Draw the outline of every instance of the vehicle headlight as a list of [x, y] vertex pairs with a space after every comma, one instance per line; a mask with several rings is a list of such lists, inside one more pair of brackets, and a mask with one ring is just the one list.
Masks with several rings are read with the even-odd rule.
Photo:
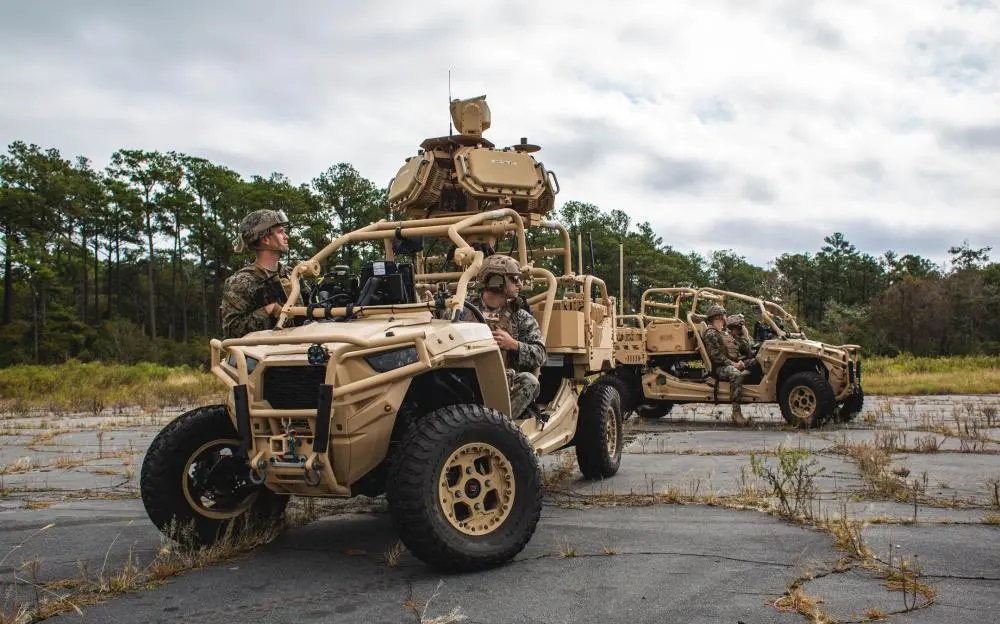
[[419, 360], [415, 347], [410, 346], [381, 352], [369, 355], [364, 357], [369, 366], [377, 372], [382, 373], [415, 363]]

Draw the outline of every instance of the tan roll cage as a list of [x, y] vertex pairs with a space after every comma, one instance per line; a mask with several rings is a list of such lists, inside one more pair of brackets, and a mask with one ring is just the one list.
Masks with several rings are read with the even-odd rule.
[[[282, 329], [290, 317], [298, 317], [307, 315], [307, 307], [293, 305], [301, 293], [299, 278], [319, 278], [321, 263], [346, 244], [357, 242], [383, 240], [391, 253], [390, 241], [397, 236], [429, 236], [446, 237], [456, 245], [455, 262], [465, 267], [460, 276], [455, 295], [448, 300], [447, 306], [453, 313], [463, 307], [469, 281], [477, 275], [483, 260], [483, 253], [473, 249], [462, 235], [486, 234], [501, 235], [514, 230], [518, 240], [518, 262], [523, 270], [529, 270], [526, 253], [525, 229], [522, 217], [514, 209], [503, 208], [475, 214], [440, 217], [410, 221], [394, 221], [382, 220], [341, 236], [331, 242], [309, 259], [299, 263], [294, 267], [291, 277], [291, 290], [276, 325], [276, 329]], [[424, 302], [391, 306], [396, 313], [412, 310], [428, 310], [428, 304]], [[339, 315], [346, 314], [346, 308], [330, 309], [330, 314]], [[426, 276], [419, 274], [414, 277], [418, 281]]]

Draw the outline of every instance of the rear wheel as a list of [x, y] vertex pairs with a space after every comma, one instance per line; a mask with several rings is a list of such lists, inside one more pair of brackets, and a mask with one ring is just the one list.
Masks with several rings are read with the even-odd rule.
[[575, 443], [578, 463], [583, 476], [588, 479], [608, 478], [617, 473], [621, 461], [623, 442], [623, 432], [621, 400], [617, 390], [613, 385], [598, 381], [586, 390], [580, 400], [579, 413]]
[[864, 402], [864, 393], [862, 388], [858, 386], [855, 393], [846, 399], [842, 405], [838, 408], [837, 417], [838, 421], [844, 423], [852, 421], [862, 410]]
[[824, 376], [817, 372], [805, 371], [791, 375], [782, 386], [779, 393], [779, 405], [783, 416], [788, 423], [794, 426], [807, 429], [819, 426], [834, 414], [836, 407], [836, 396], [832, 387]]
[[451, 405], [430, 412], [406, 433], [390, 463], [387, 496], [393, 523], [402, 542], [414, 555], [435, 569], [443, 571], [469, 571], [492, 567], [506, 562], [523, 549], [533, 534], [540, 516], [542, 491], [540, 468], [528, 440], [510, 420], [497, 411], [477, 405]]
[[674, 403], [666, 400], [654, 400], [646, 403], [640, 406], [637, 410], [638, 415], [643, 419], [654, 420], [661, 418], [669, 414], [672, 410]]
[[244, 532], [249, 529], [269, 529], [278, 522], [288, 502], [288, 496], [275, 494], [261, 485], [253, 484], [245, 459], [238, 457], [239, 441], [224, 404], [196, 408], [181, 415], [169, 424], [154, 438], [144, 459], [140, 479], [141, 498], [148, 515], [156, 527], [176, 541], [201, 545], [213, 544], [229, 534]]

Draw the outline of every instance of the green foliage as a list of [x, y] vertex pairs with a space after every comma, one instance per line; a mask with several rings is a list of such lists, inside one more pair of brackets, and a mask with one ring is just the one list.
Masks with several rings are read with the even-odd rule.
[[777, 463], [755, 454], [751, 454], [751, 467], [754, 475], [765, 480], [771, 490], [771, 495], [777, 498], [780, 513], [787, 517], [813, 517], [814, 507], [819, 491], [815, 483], [815, 477], [824, 472], [825, 468], [818, 466], [818, 461], [809, 451], [801, 448], [790, 448], [780, 444], [777, 450]]
[[[3, 298], [0, 325], [0, 367], [24, 363], [55, 363], [71, 358], [127, 363], [146, 361], [202, 366], [207, 358], [207, 337], [219, 335], [219, 304], [223, 281], [250, 258], [234, 253], [233, 242], [238, 221], [249, 211], [265, 207], [284, 210], [293, 221], [290, 262], [310, 256], [339, 235], [388, 216], [386, 189], [365, 178], [350, 163], [335, 163], [306, 184], [295, 185], [281, 173], [243, 178], [239, 173], [208, 160], [179, 153], [123, 149], [113, 153], [106, 171], [95, 171], [86, 158], [65, 159], [59, 152], [16, 140], [0, 158], [0, 256], [3, 260]], [[635, 312], [646, 288], [674, 286], [711, 286], [777, 299], [816, 337], [830, 342], [862, 344], [869, 353], [930, 355], [1000, 353], [1000, 264], [989, 262], [990, 247], [972, 248], [966, 240], [948, 250], [952, 258], [948, 270], [916, 255], [886, 251], [880, 258], [859, 252], [841, 232], [830, 234], [816, 253], [783, 254], [763, 269], [728, 248], [703, 256], [673, 248], [646, 222], [635, 223], [624, 209], [605, 210], [585, 201], [569, 200], [551, 216], [568, 227], [573, 249], [572, 270], [580, 271], [576, 244], [582, 238], [583, 270], [604, 279], [611, 297], [624, 293], [624, 311]], [[380, 244], [360, 243], [347, 246], [329, 263], [359, 265], [381, 254]], [[562, 247], [563, 241], [551, 230], [529, 229], [529, 250]], [[534, 260], [561, 275], [564, 268], [551, 256]], [[447, 243], [430, 243], [427, 255], [445, 255]], [[619, 265], [619, 245], [624, 249], [624, 268]]]

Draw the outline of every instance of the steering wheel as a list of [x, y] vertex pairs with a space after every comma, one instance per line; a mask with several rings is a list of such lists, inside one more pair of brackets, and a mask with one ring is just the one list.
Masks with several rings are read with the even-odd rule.
[[[463, 309], [470, 311], [477, 321], [485, 324], [486, 320], [484, 316], [480, 310], [470, 302], [466, 300], [463, 303]], [[453, 321], [454, 322], [461, 322], [461, 315], [457, 315]]]

